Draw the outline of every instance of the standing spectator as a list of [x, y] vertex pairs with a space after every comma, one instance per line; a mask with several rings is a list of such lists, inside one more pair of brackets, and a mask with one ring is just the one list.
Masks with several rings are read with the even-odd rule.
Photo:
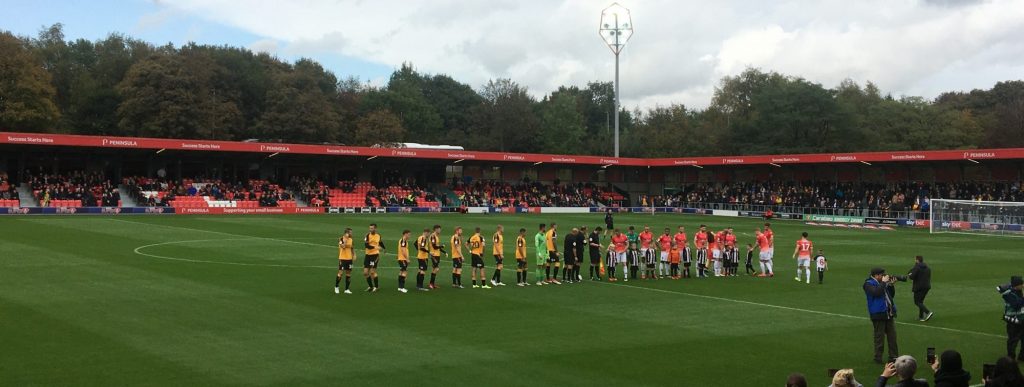
[[1002, 285], [997, 288], [1001, 295], [1004, 301], [1004, 321], [1006, 322], [1007, 340], [1007, 356], [1011, 358], [1017, 357], [1018, 360], [1024, 360], [1024, 346], [1021, 350], [1022, 352], [1017, 356], [1017, 347], [1024, 339], [1024, 292], [1021, 291], [1024, 286], [1024, 279], [1020, 276], [1012, 276], [1009, 284]]
[[960, 353], [954, 350], [946, 350], [940, 356], [937, 362], [933, 363], [932, 367], [935, 372], [934, 383], [935, 387], [968, 387], [971, 377], [970, 373], [963, 369], [962, 364], [962, 358]]
[[985, 387], [1015, 387], [1024, 386], [1024, 377], [1021, 373], [1017, 362], [1011, 357], [1002, 357], [996, 363], [991, 378], [985, 381]]
[[863, 283], [863, 289], [866, 296], [867, 306], [874, 332], [874, 361], [879, 364], [883, 363], [882, 356], [884, 347], [882, 339], [887, 339], [888, 343], [890, 360], [899, 355], [895, 328], [896, 308], [894, 302], [895, 290], [891, 283], [892, 279], [883, 268], [873, 268], [870, 272], [870, 277]]
[[931, 269], [924, 261], [923, 256], [919, 255], [915, 257], [915, 264], [907, 276], [912, 282], [912, 290], [914, 297], [914, 303], [919, 309], [919, 321], [923, 322], [928, 320], [934, 315], [924, 304], [924, 300], [931, 287]]

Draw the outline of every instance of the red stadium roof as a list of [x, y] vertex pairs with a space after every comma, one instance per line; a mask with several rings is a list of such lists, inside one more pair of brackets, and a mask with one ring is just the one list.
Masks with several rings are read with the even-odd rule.
[[648, 159], [595, 156], [536, 154], [450, 150], [378, 148], [349, 146], [268, 143], [122, 137], [0, 132], [0, 144], [91, 147], [129, 149], [159, 149], [193, 151], [237, 152], [348, 156], [488, 161], [531, 163], [542, 163], [663, 167], [686, 166], [795, 164], [806, 163], [860, 163], [1005, 159], [1024, 159], [1024, 148], [967, 150], [874, 152], [771, 155], [728, 156]]

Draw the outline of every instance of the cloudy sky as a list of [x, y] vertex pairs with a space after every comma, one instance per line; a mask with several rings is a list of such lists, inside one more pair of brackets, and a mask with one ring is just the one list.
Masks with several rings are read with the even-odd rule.
[[[68, 38], [98, 39], [115, 30], [155, 43], [198, 43], [235, 45], [268, 52], [289, 60], [305, 56], [318, 60], [341, 77], [352, 76], [380, 84], [402, 62], [409, 62], [425, 73], [444, 73], [477, 88], [491, 78], [506, 77], [525, 85], [539, 98], [560, 85], [585, 85], [587, 81], [613, 79], [613, 56], [598, 34], [599, 15], [611, 0], [333, 0], [157, 0], [39, 1], [7, 0], [0, 18], [0, 28], [24, 35], [34, 34], [41, 26], [62, 22]], [[1024, 0], [893, 0], [737, 1], [621, 0], [630, 10], [636, 29], [621, 57], [622, 96], [625, 107], [679, 104], [705, 108], [718, 80], [751, 66], [801, 76], [831, 88], [847, 77], [862, 83], [869, 80], [895, 95], [918, 95], [930, 98], [943, 91], [988, 88], [998, 81], [1024, 78]]]

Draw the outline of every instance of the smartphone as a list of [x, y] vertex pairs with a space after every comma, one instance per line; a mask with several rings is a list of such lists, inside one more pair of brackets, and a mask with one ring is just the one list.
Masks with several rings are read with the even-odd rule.
[[983, 364], [982, 376], [983, 380], [987, 380], [992, 378], [992, 376], [995, 366], [994, 364]]
[[840, 370], [838, 369], [830, 368], [829, 370], [828, 368], [827, 375], [829, 379], [830, 379], [834, 378], [835, 374]]
[[934, 347], [930, 347], [928, 348], [927, 349], [927, 353], [926, 357], [928, 365], [929, 364], [934, 364], [936, 360], [936, 356], [935, 349]]

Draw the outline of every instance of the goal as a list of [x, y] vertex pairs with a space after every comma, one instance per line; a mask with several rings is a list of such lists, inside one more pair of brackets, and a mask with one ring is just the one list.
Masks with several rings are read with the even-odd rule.
[[932, 199], [930, 205], [930, 224], [929, 228], [931, 233], [965, 233], [995, 235], [1024, 236], [1024, 202], [1002, 202], [940, 199]]

